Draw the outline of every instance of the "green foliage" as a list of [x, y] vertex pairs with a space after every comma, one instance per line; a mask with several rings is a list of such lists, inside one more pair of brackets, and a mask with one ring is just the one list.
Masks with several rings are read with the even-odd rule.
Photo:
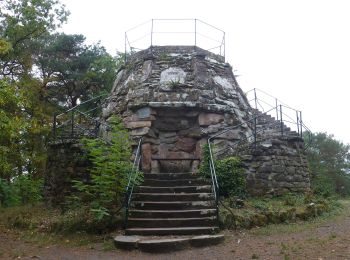
[[34, 204], [39, 202], [42, 200], [43, 188], [43, 180], [41, 179], [34, 179], [27, 175], [23, 175], [16, 178], [13, 183], [13, 187], [17, 195], [20, 199], [20, 203], [23, 204]]
[[131, 156], [131, 151], [128, 133], [123, 127], [120, 119], [113, 118], [115, 119], [109, 123], [114, 125], [109, 134], [110, 139], [108, 145], [103, 139], [83, 139], [82, 142], [86, 150], [88, 157], [92, 164], [90, 171], [90, 180], [86, 182], [79, 180], [74, 180], [74, 187], [80, 192], [74, 196], [74, 200], [84, 204], [88, 204], [91, 212], [95, 215], [96, 219], [100, 220], [108, 217], [114, 214], [116, 207], [121, 205], [127, 182], [127, 178], [131, 168], [130, 158]]
[[[229, 196], [245, 197], [246, 191], [246, 181], [244, 171], [240, 159], [237, 157], [230, 157], [220, 160], [214, 160], [215, 168], [219, 186], [219, 194], [226, 197]], [[203, 158], [202, 163], [200, 167], [200, 172], [203, 177], [210, 179], [211, 177], [209, 164], [210, 154], [208, 145], [205, 145], [203, 153]]]
[[20, 204], [19, 203], [20, 199], [15, 192], [11, 184], [6, 181], [7, 180], [0, 179], [0, 207], [7, 207]]
[[85, 44], [85, 37], [82, 35], [69, 35], [61, 33], [46, 36], [41, 41], [41, 48], [40, 52], [37, 56], [36, 61], [39, 67], [44, 86], [47, 91], [47, 98], [57, 103], [57, 101], [69, 107], [73, 107], [77, 105], [78, 99], [82, 101], [87, 100], [102, 93], [109, 93], [111, 89], [117, 68], [117, 61], [106, 52], [105, 48], [97, 44], [89, 46]]
[[60, 26], [66, 20], [68, 13], [60, 3], [56, 0], [23, 0], [19, 1], [13, 0], [0, 1], [0, 38], [2, 49], [6, 49], [0, 52], [0, 76], [4, 76], [17, 77], [21, 75], [29, 73], [32, 67], [33, 61], [33, 56], [38, 48], [36, 40]]
[[311, 145], [307, 151], [307, 156], [311, 173], [311, 186], [315, 193], [328, 197], [336, 194], [346, 196], [350, 195], [350, 145], [346, 145], [339, 141], [334, 139], [333, 135], [329, 135], [326, 133], [316, 133], [313, 137]]
[[10, 182], [0, 179], [0, 206], [7, 207], [20, 205], [27, 204], [34, 204], [39, 202], [42, 200], [43, 186], [43, 179], [33, 179], [27, 175], [23, 175], [18, 177], [14, 178], [14, 180]]

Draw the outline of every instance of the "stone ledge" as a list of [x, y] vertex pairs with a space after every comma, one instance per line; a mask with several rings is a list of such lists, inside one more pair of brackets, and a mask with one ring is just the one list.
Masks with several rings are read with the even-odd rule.
[[160, 237], [132, 236], [122, 235], [114, 237], [114, 243], [117, 248], [128, 250], [138, 249], [142, 251], [154, 253], [167, 252], [178, 251], [192, 246], [194, 247], [198, 247], [214, 245], [218, 244], [224, 241], [224, 235], [221, 234], [217, 235], [210, 235], [188, 236], [182, 236]]

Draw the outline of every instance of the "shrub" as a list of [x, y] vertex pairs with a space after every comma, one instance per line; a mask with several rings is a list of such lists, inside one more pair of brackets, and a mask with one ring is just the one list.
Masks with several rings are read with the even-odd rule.
[[10, 182], [0, 179], [0, 206], [8, 207], [13, 206], [21, 205], [29, 203], [34, 204], [42, 200], [43, 183], [43, 179], [34, 179], [30, 177], [32, 176], [26, 175], [22, 175], [17, 177], [16, 177]]
[[0, 179], [0, 206], [5, 207], [7, 207], [18, 204], [19, 200], [18, 196], [14, 193], [14, 190], [10, 182], [9, 184], [6, 180]]
[[[244, 171], [240, 159], [237, 157], [230, 157], [220, 160], [214, 160], [215, 168], [219, 186], [219, 195], [227, 197], [228, 196], [236, 196], [241, 198], [246, 196], [246, 181]], [[207, 178], [211, 178], [210, 172], [209, 161], [210, 156], [208, 144], [204, 148], [204, 155], [202, 163], [200, 167], [200, 172], [203, 177]]]
[[93, 166], [89, 169], [90, 175], [89, 181], [73, 180], [74, 186], [79, 192], [71, 198], [73, 203], [71, 207], [75, 208], [75, 205], [80, 204], [88, 205], [89, 211], [95, 216], [96, 220], [108, 219], [112, 214], [112, 218], [116, 211], [117, 207], [121, 205], [127, 183], [128, 174], [131, 168], [130, 158], [131, 156], [131, 147], [128, 133], [123, 127], [120, 119], [114, 118], [110, 123], [114, 125], [110, 134], [110, 140], [107, 142], [101, 139], [83, 139], [82, 142], [87, 152], [89, 159]]

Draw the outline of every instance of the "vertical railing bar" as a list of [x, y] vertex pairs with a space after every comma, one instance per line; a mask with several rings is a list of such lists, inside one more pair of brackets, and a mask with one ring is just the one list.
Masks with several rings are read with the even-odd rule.
[[296, 113], [296, 117], [297, 125], [297, 129], [298, 135], [300, 135], [299, 126], [300, 122], [299, 124], [299, 115], [297, 110]]
[[223, 43], [224, 41], [223, 49], [224, 49], [223, 53], [224, 61], [226, 61], [225, 57], [226, 47], [225, 48], [226, 44], [225, 32], [223, 32]]
[[254, 120], [254, 148], [256, 151], [256, 147], [257, 143], [256, 144], [257, 140], [257, 119], [255, 115]]
[[125, 64], [127, 61], [127, 34], [125, 31], [125, 44], [124, 48], [125, 46], [124, 60]]
[[154, 19], [152, 19], [151, 22], [151, 48], [153, 45], [153, 33]]
[[300, 115], [299, 118], [301, 126], [300, 135], [301, 139], [303, 136], [303, 126], [302, 115], [302, 111], [299, 111]]
[[197, 44], [197, 19], [194, 19], [194, 23], [195, 27], [194, 25], [195, 29], [195, 44], [194, 44], [196, 48]]
[[283, 136], [283, 124], [282, 109], [282, 105], [280, 105], [280, 121], [281, 133]]
[[142, 137], [141, 137], [138, 143], [138, 145], [135, 156], [132, 168], [129, 175], [128, 176], [128, 184], [126, 188], [125, 199], [125, 210], [124, 227], [126, 230], [128, 223], [128, 216], [129, 208], [135, 183], [137, 176], [141, 159], [141, 151]]
[[256, 111], [257, 109], [257, 99], [256, 90], [254, 87], [254, 92], [255, 106]]

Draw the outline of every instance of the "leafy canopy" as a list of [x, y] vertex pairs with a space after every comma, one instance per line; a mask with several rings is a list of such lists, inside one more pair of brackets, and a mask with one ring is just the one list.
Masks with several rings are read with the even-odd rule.
[[311, 185], [315, 192], [327, 196], [336, 194], [345, 195], [350, 195], [350, 145], [342, 143], [342, 142], [335, 139], [333, 135], [322, 133], [316, 133], [313, 137], [312, 143], [307, 152], [307, 156], [311, 173]]

